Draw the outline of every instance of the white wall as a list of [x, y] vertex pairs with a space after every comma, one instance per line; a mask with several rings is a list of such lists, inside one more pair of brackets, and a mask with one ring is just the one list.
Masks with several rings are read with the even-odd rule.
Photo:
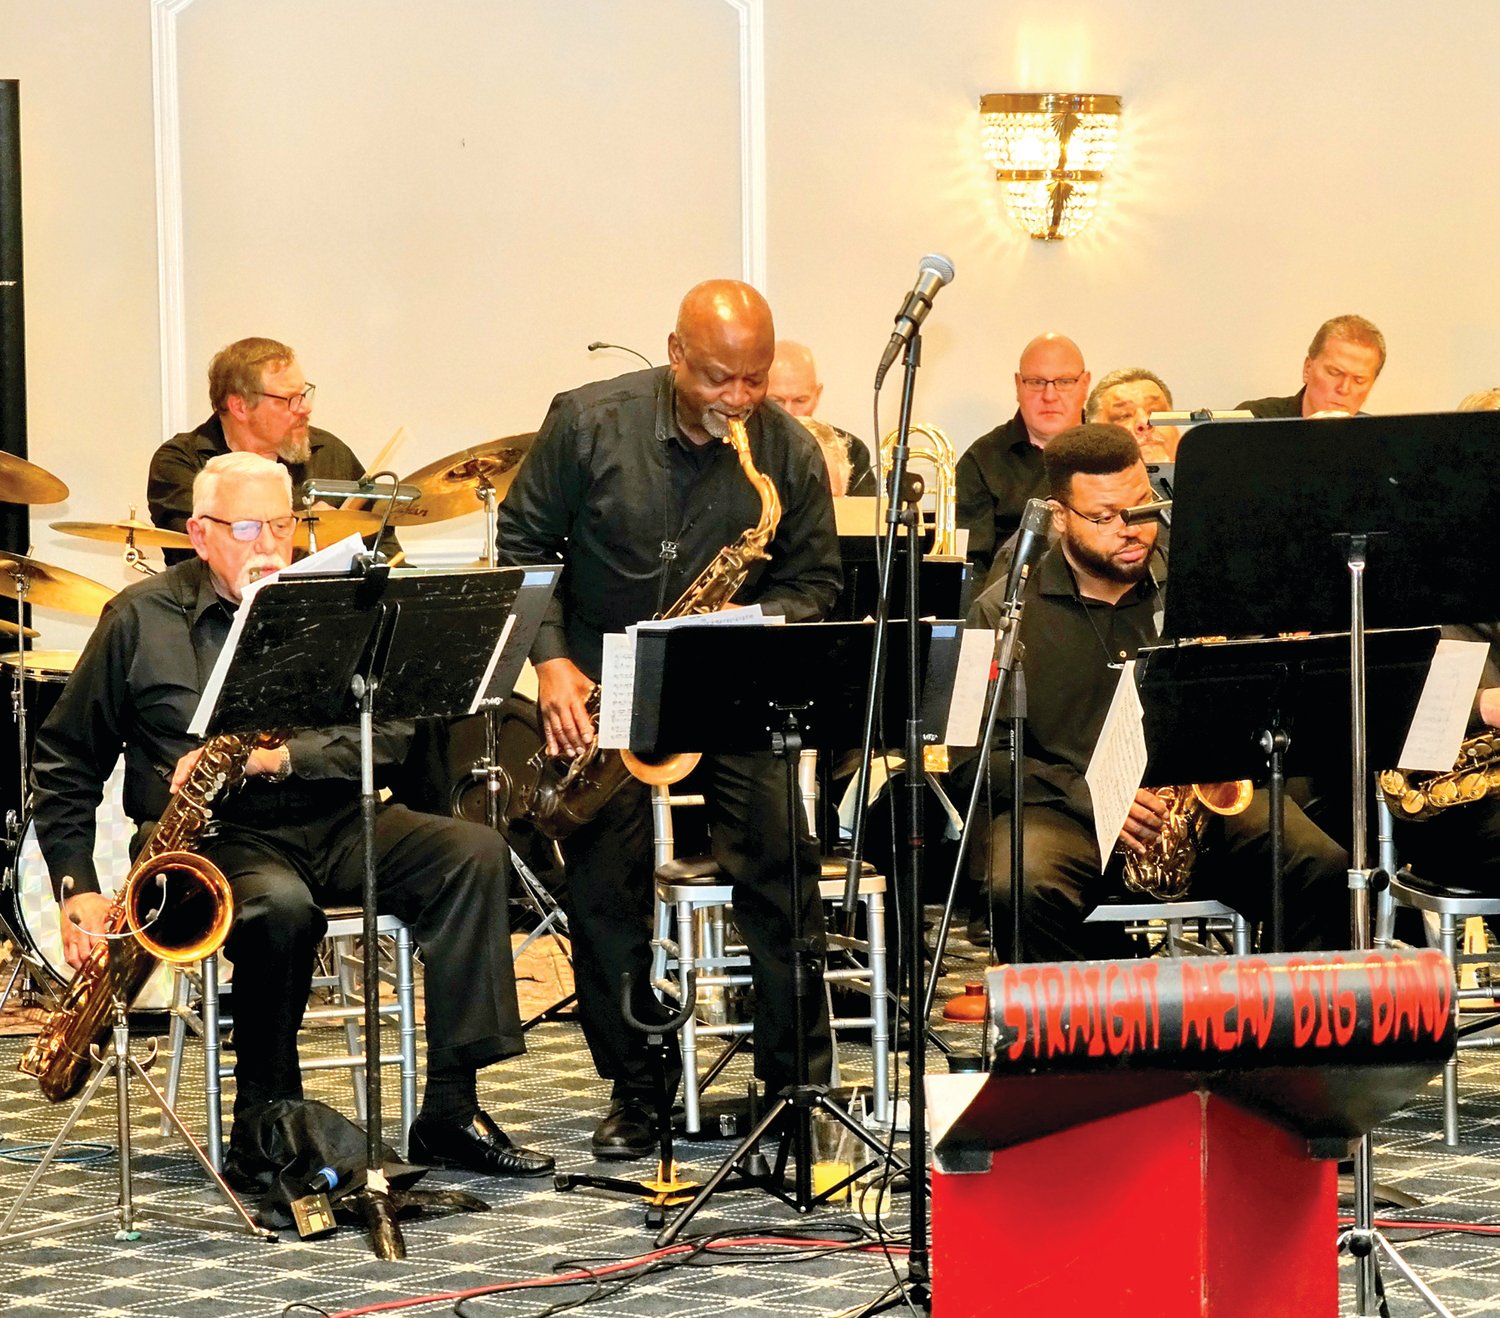
[[[394, 464], [405, 472], [478, 439], [534, 428], [554, 391], [632, 366], [629, 358], [583, 351], [595, 337], [628, 343], [660, 360], [677, 297], [696, 278], [743, 272], [746, 217], [759, 203], [752, 142], [741, 117], [743, 37], [764, 16], [766, 286], [783, 333], [810, 341], [821, 358], [828, 418], [869, 434], [871, 372], [922, 252], [945, 251], [959, 271], [928, 322], [918, 413], [963, 444], [1012, 410], [1010, 377], [1020, 345], [1044, 327], [1076, 336], [1096, 374], [1125, 363], [1158, 369], [1184, 406], [1226, 406], [1246, 396], [1293, 390], [1310, 332], [1329, 314], [1358, 310], [1386, 330], [1392, 358], [1370, 404], [1378, 412], [1447, 407], [1471, 389], [1500, 382], [1500, 260], [1495, 243], [1500, 5], [1460, 0], [1425, 18], [1397, 0], [1268, 1], [1241, 12], [1179, 0], [1131, 9], [1097, 0], [1002, 6], [962, 0], [427, 0], [159, 0], [175, 17], [181, 137], [181, 361], [166, 362], [184, 397], [162, 404], [150, 0], [0, 0], [0, 76], [21, 78], [31, 456], [73, 486], [67, 506], [32, 510], [37, 555], [118, 586], [127, 579], [112, 551], [48, 531], [52, 519], [117, 519], [143, 497], [146, 460], [164, 434], [203, 415], [202, 371], [212, 350], [243, 333], [268, 333], [294, 342], [320, 391], [317, 418], [370, 458], [400, 424], [413, 436]], [[1042, 245], [1011, 229], [976, 149], [978, 96], [1004, 90], [1092, 90], [1124, 96], [1124, 136], [1100, 220], [1080, 239]], [[50, 646], [80, 644], [85, 626], [39, 610]], [[469, 518], [435, 529], [439, 538], [479, 544]]]

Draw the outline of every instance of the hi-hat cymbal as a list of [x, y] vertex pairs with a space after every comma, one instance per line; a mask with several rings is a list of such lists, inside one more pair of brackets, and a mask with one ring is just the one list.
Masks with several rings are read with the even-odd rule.
[[294, 542], [296, 548], [305, 551], [309, 549], [311, 535], [315, 534], [319, 548], [325, 548], [354, 533], [364, 537], [373, 536], [381, 527], [382, 513], [338, 508], [315, 508], [299, 512]]
[[116, 594], [114, 590], [82, 575], [18, 554], [4, 552], [0, 554], [0, 595], [19, 600], [24, 592], [26, 601], [33, 605], [97, 617], [104, 606]]
[[25, 504], [49, 504], [63, 502], [69, 498], [69, 490], [65, 483], [42, 468], [7, 452], [0, 451], [0, 501]]
[[398, 507], [392, 519], [394, 526], [417, 525], [439, 521], [477, 511], [485, 507], [479, 491], [486, 485], [493, 488], [498, 498], [504, 498], [535, 438], [534, 433], [525, 433], [486, 441], [433, 463], [404, 478], [402, 483], [419, 486], [423, 494], [414, 502]]
[[[27, 649], [25, 653], [26, 667], [30, 670], [51, 673], [71, 673], [82, 653], [77, 651]], [[19, 668], [22, 655], [20, 651], [8, 651], [0, 654], [0, 665], [9, 668]]]
[[36, 639], [40, 634], [36, 629], [29, 627], [22, 627], [18, 623], [5, 619], [0, 619], [0, 635], [11, 636], [25, 635], [28, 639]]
[[133, 518], [116, 522], [63, 521], [49, 524], [52, 529], [83, 538], [121, 543], [132, 543], [138, 547], [191, 549], [191, 540], [186, 533], [161, 529], [151, 524]]

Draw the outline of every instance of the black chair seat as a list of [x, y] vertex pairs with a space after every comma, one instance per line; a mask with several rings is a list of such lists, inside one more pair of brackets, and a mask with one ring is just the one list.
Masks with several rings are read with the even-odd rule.
[[658, 882], [681, 885], [692, 884], [708, 886], [725, 882], [727, 877], [717, 862], [711, 857], [674, 858], [656, 868], [655, 877]]
[[1416, 874], [1403, 868], [1395, 877], [1400, 884], [1413, 892], [1441, 899], [1484, 901], [1500, 898], [1500, 894], [1481, 890], [1471, 886], [1451, 883], [1439, 883], [1427, 877]]

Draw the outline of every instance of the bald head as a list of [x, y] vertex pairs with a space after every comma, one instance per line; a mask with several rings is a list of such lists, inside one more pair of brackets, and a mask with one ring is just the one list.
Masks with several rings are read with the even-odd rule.
[[1040, 448], [1063, 431], [1082, 424], [1083, 407], [1090, 388], [1090, 379], [1079, 347], [1064, 335], [1048, 331], [1028, 343], [1022, 353], [1015, 379], [1017, 402], [1031, 441]]
[[738, 281], [714, 280], [695, 285], [682, 300], [675, 331], [668, 338], [668, 356], [676, 390], [677, 424], [686, 438], [699, 445], [724, 437], [729, 419], [746, 420], [764, 400], [775, 349], [774, 325], [768, 303], [754, 288]]
[[806, 345], [790, 340], [777, 340], [775, 347], [775, 354], [769, 377], [768, 396], [792, 415], [801, 418], [813, 417], [820, 400], [822, 389], [812, 352]]

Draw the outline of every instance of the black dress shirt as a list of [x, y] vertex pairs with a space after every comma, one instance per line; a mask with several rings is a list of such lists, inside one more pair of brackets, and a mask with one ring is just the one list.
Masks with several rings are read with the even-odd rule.
[[[39, 843], [56, 891], [64, 874], [75, 879], [74, 893], [100, 890], [94, 864], [95, 813], [106, 781], [123, 749], [126, 763], [123, 807], [137, 823], [157, 820], [168, 803], [170, 778], [180, 756], [201, 744], [186, 731], [232, 621], [232, 607], [218, 595], [206, 564], [196, 557], [128, 587], [109, 602], [59, 700], [37, 732], [32, 764], [33, 812]], [[359, 748], [354, 728], [327, 731], [300, 733], [288, 741], [295, 776], [275, 784], [262, 774], [245, 780], [214, 804], [214, 817], [257, 828], [322, 818], [358, 798]], [[402, 760], [410, 740], [411, 725], [397, 722], [376, 728], [376, 759], [385, 765]]]
[[1047, 489], [1042, 449], [1032, 443], [1019, 410], [1010, 421], [976, 439], [955, 463], [956, 525], [968, 531], [967, 558], [976, 565], [975, 578], [983, 581], [997, 550], [1017, 529], [1027, 501], [1032, 497], [1046, 497]]
[[[678, 430], [671, 372], [665, 366], [585, 386], [556, 396], [528, 456], [498, 513], [499, 561], [512, 566], [563, 561], [564, 572], [532, 650], [533, 663], [567, 656], [590, 678], [598, 679], [603, 635], [666, 611], [718, 552], [760, 521], [761, 499], [728, 444], [693, 445]], [[842, 577], [826, 464], [815, 441], [780, 408], [764, 406], [746, 424], [754, 466], [773, 481], [782, 503], [781, 519], [769, 546], [769, 558], [753, 565], [734, 602], [756, 604], [793, 622], [823, 618], [838, 595]]]
[[1235, 410], [1250, 411], [1255, 417], [1273, 419], [1301, 418], [1305, 388], [1288, 397], [1270, 397], [1240, 402]]
[[[1045, 553], [1027, 584], [1020, 637], [1024, 647], [1027, 705], [1025, 752], [1025, 791], [1027, 804], [1049, 804], [1093, 826], [1092, 799], [1084, 778], [1120, 677], [1120, 666], [1143, 646], [1159, 640], [1162, 594], [1149, 574], [1114, 605], [1083, 597], [1060, 545], [1055, 545]], [[1002, 580], [978, 597], [969, 617], [972, 624], [996, 627], [1003, 611], [1006, 584]], [[1008, 755], [998, 752], [992, 759], [991, 782], [997, 794], [1009, 793]]]

